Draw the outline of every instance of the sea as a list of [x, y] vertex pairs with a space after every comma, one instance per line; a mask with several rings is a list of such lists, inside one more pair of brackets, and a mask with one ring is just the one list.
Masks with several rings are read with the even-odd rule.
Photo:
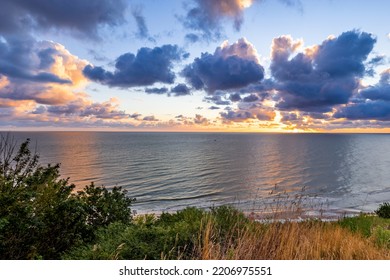
[[262, 217], [279, 213], [294, 213], [299, 217], [320, 217], [329, 218], [374, 211], [381, 203], [390, 201], [390, 134], [273, 134], [251, 133], [193, 133], [127, 132], [12, 132], [11, 135], [20, 143], [27, 138], [31, 138], [31, 148], [39, 154], [41, 165], [60, 163], [61, 176], [76, 185], [76, 189], [81, 189], [92, 182], [109, 188], [120, 186], [127, 191], [127, 195], [137, 199], [131, 207], [136, 214], [171, 212], [192, 206], [206, 209], [223, 205], [231, 205], [255, 217]]

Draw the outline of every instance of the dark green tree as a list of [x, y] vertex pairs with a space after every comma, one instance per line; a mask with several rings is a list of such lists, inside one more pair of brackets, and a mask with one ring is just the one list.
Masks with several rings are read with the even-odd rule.
[[74, 191], [75, 185], [69, 184], [68, 179], [60, 179], [59, 164], [43, 166], [39, 165], [39, 157], [36, 153], [32, 153], [29, 147], [30, 143], [29, 138], [18, 147], [13, 138], [8, 135], [0, 135], [0, 259], [59, 259], [62, 254], [74, 246], [86, 242], [92, 241], [98, 228], [106, 226], [113, 222], [130, 223], [132, 218], [130, 206], [134, 200], [126, 196], [126, 192], [117, 186], [110, 191], [103, 187], [97, 187], [92, 183], [79, 192]]

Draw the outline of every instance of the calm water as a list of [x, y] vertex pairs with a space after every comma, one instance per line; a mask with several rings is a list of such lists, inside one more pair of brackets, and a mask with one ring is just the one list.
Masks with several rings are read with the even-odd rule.
[[119, 185], [127, 189], [130, 196], [138, 198], [134, 208], [139, 212], [151, 212], [170, 211], [189, 206], [207, 207], [223, 204], [233, 204], [246, 211], [266, 211], [276, 205], [285, 204], [301, 199], [301, 204], [312, 212], [318, 214], [318, 210], [331, 214], [337, 213], [375, 210], [379, 203], [390, 200], [390, 135], [377, 134], [264, 134], [164, 133], [119, 133], [85, 132], [19, 132], [12, 134], [20, 141], [29, 137], [36, 144], [43, 163], [61, 163], [61, 174], [80, 188], [92, 181], [99, 185], [112, 186]]

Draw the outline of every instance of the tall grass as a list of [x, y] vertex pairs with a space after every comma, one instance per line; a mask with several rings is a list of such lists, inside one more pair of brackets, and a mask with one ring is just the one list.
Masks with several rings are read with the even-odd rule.
[[207, 211], [195, 208], [187, 208], [174, 213], [164, 213], [158, 217], [150, 215], [136, 217], [131, 225], [114, 224], [105, 229], [100, 230], [95, 243], [76, 248], [63, 257], [69, 259], [157, 259], [238, 260], [260, 259], [275, 260], [359, 260], [390, 259], [390, 220], [370, 215], [362, 215], [333, 222], [317, 220], [292, 221], [268, 220], [258, 221], [252, 220], [235, 208], [224, 206]]
[[354, 233], [336, 223], [314, 221], [296, 222], [273, 222], [265, 225], [253, 222], [250, 222], [245, 229], [231, 229], [237, 235], [236, 239], [229, 236], [222, 242], [215, 242], [215, 238], [218, 234], [218, 230], [211, 221], [207, 221], [201, 231], [202, 238], [197, 247], [198, 251], [197, 255], [203, 260], [218, 259], [256, 259], [279, 260], [348, 260], [357, 259], [361, 260], [380, 259], [390, 259], [390, 250], [376, 246], [372, 240], [368, 239], [357, 233]]
[[[362, 215], [331, 221], [323, 221], [318, 218], [322, 218], [324, 204], [316, 204], [314, 200], [302, 193], [306, 190], [302, 189], [297, 195], [293, 196], [278, 193], [273, 197], [272, 207], [265, 211], [251, 212], [243, 227], [242, 221], [236, 224], [237, 219], [231, 217], [228, 231], [221, 235], [220, 229], [213, 216], [206, 216], [202, 222], [199, 235], [199, 241], [196, 247], [196, 258], [205, 259], [256, 259], [279, 260], [353, 260], [390, 259], [390, 220], [370, 215]], [[317, 219], [309, 218], [305, 213], [305, 208], [319, 215]], [[226, 207], [224, 215], [238, 215]], [[261, 218], [260, 222], [255, 219]]]

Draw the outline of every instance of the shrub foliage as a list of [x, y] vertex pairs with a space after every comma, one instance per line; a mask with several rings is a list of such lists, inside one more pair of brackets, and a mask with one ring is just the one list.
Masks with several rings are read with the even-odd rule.
[[96, 187], [93, 183], [76, 193], [74, 184], [69, 184], [68, 179], [60, 179], [59, 164], [43, 166], [39, 165], [39, 156], [30, 150], [30, 140], [28, 139], [18, 147], [15, 141], [8, 135], [1, 135], [0, 142], [0, 259], [59, 259], [62, 254], [74, 246], [86, 242], [90, 242], [94, 240], [98, 228], [106, 226], [114, 222], [120, 222], [124, 224], [130, 224], [132, 217], [130, 207], [133, 200], [126, 196], [126, 192], [119, 187], [115, 187], [110, 191], [103, 187]]
[[378, 216], [382, 218], [386, 218], [389, 219], [390, 217], [390, 203], [386, 202], [382, 204], [381, 204], [377, 210], [375, 212]]

